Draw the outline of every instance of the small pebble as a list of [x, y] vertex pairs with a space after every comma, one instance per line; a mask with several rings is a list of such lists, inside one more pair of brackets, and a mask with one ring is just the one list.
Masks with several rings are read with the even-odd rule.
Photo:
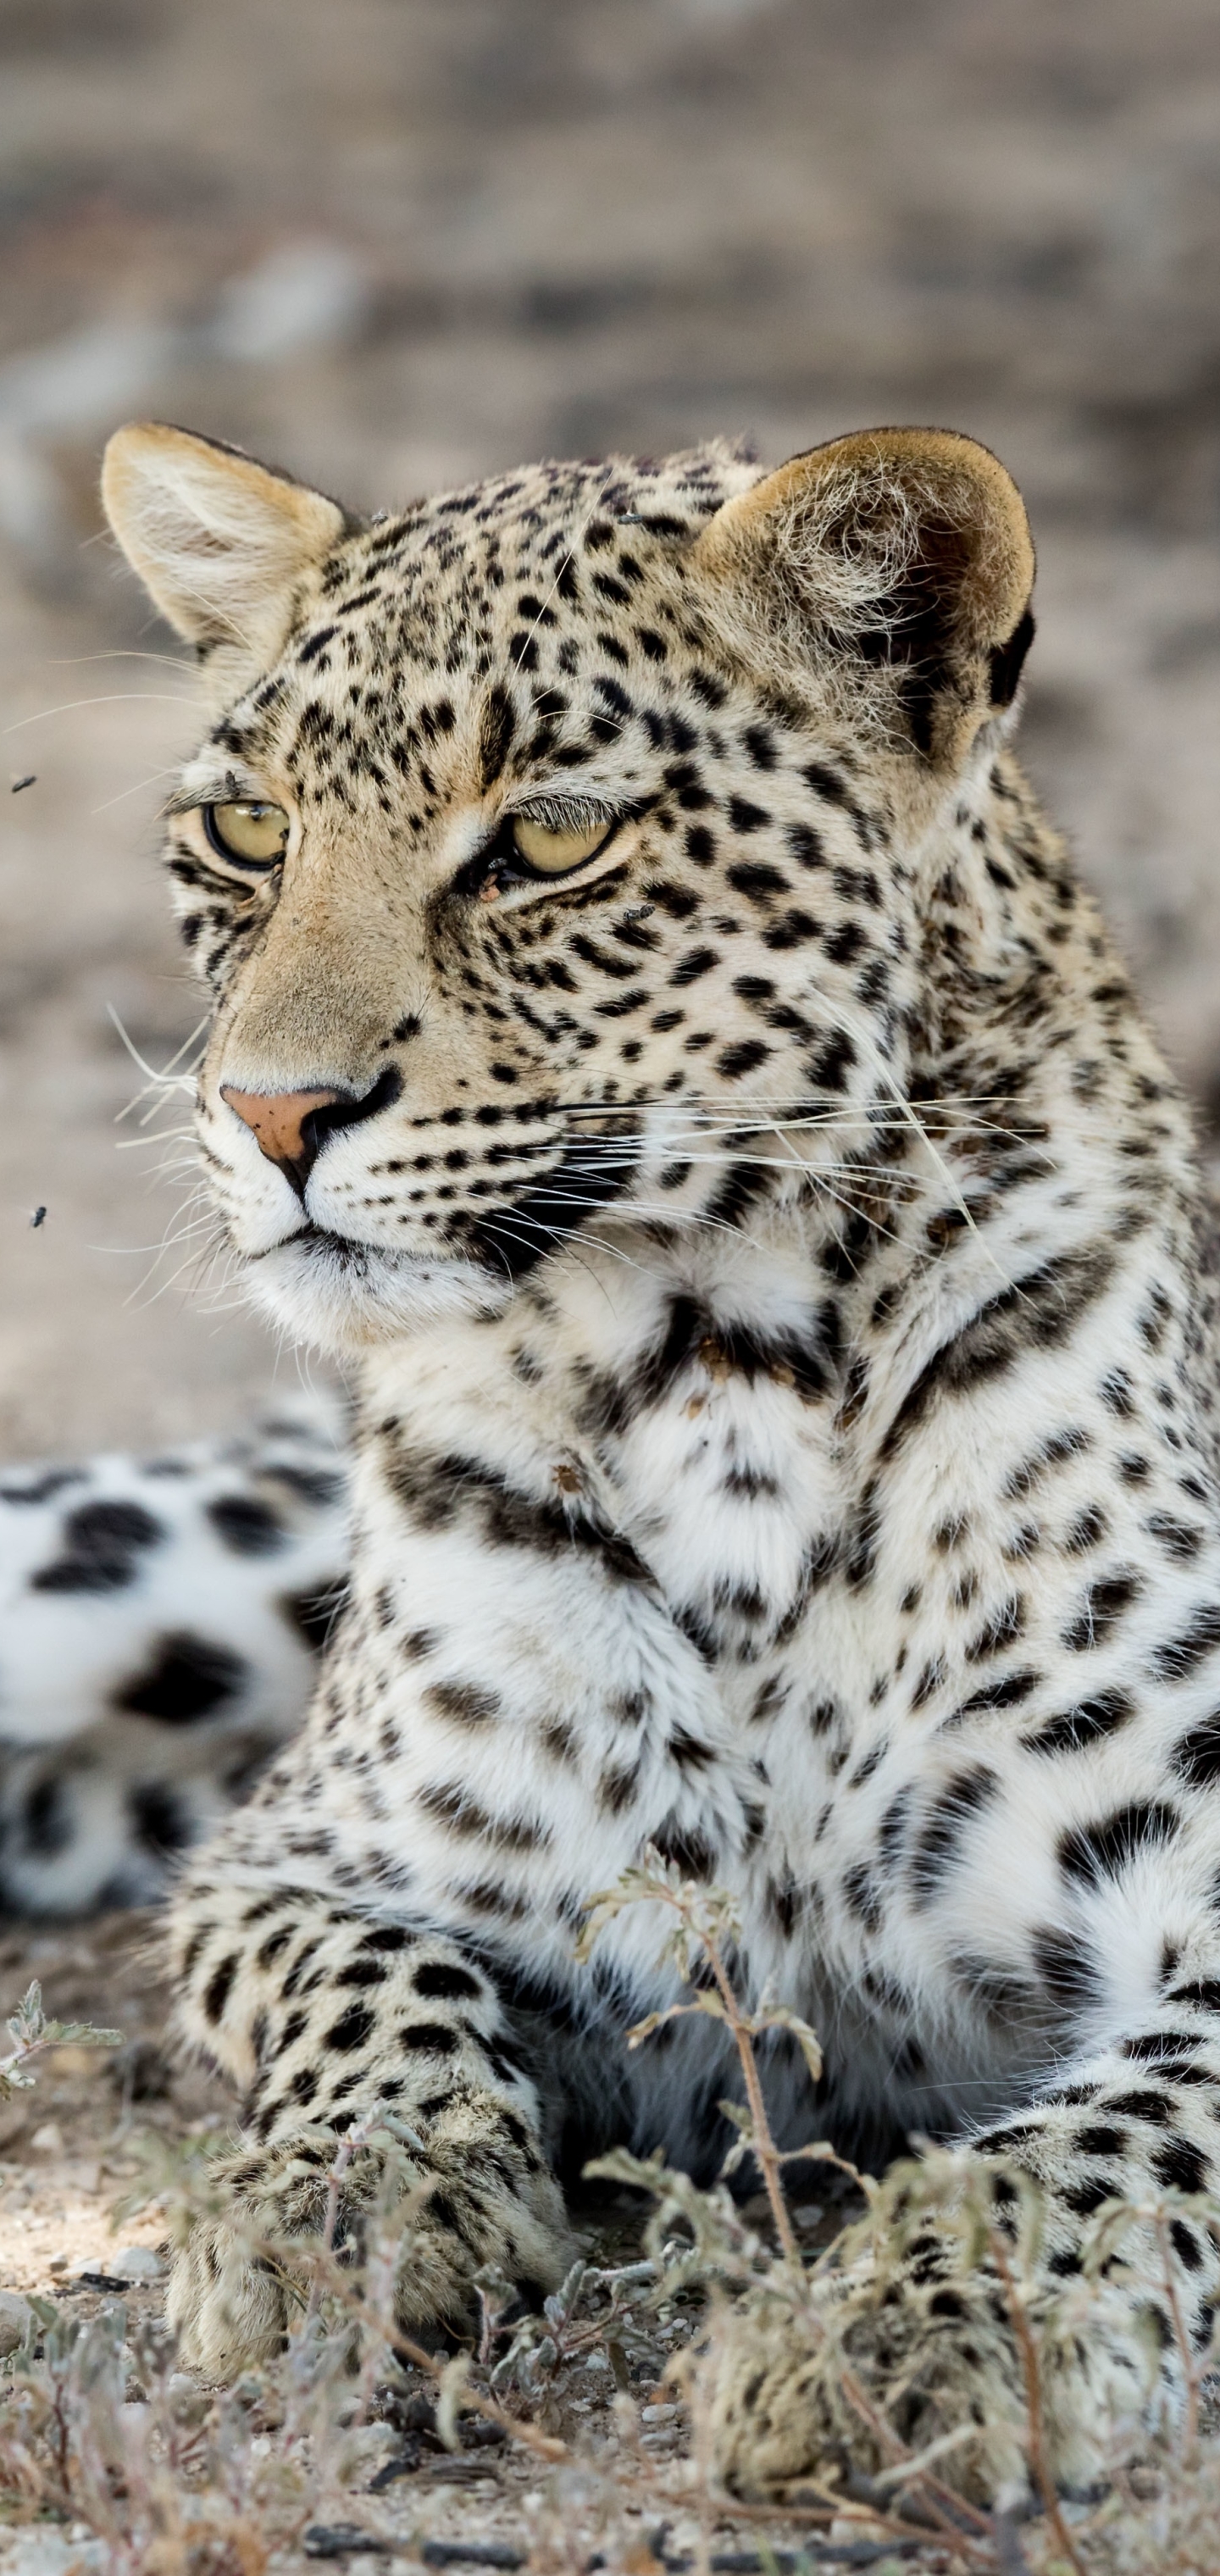
[[53, 2120], [48, 2120], [39, 2126], [33, 2133], [29, 2141], [31, 2148], [38, 2152], [53, 2155], [62, 2154], [64, 2142], [62, 2132], [58, 2124]]
[[7, 2356], [17, 2349], [24, 2339], [32, 2313], [28, 2302], [16, 2292], [0, 2290], [0, 2356]]
[[363, 2474], [377, 2470], [401, 2449], [401, 2437], [389, 2423], [373, 2423], [353, 2428], [346, 2438], [345, 2455], [337, 2471], [341, 2484], [348, 2485]]
[[171, 2414], [176, 2422], [187, 2428], [203, 2422], [210, 2410], [212, 2400], [209, 2393], [200, 2387], [188, 2374], [179, 2372], [171, 2375], [166, 2385], [166, 2394]]
[[391, 2424], [383, 2422], [376, 2422], [352, 2428], [349, 2438], [352, 2443], [371, 2456], [376, 2454], [384, 2457], [395, 2450], [401, 2438]]
[[115, 2563], [109, 2542], [90, 2538], [83, 2541], [66, 2537], [58, 2530], [35, 2526], [11, 2535], [3, 2563], [5, 2576], [102, 2576], [102, 2571]]
[[133, 2245], [121, 2250], [115, 2258], [111, 2267], [116, 2276], [135, 2282], [160, 2280], [167, 2269], [164, 2260], [153, 2248], [143, 2245]]

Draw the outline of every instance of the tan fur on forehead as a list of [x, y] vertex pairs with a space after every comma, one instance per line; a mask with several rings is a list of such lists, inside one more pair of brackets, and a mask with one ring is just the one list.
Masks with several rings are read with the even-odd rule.
[[[292, 629], [319, 596], [340, 590], [347, 572], [362, 581], [389, 539], [410, 555], [419, 616], [461, 612], [455, 573], [469, 556], [516, 534], [522, 551], [538, 556], [538, 541], [559, 528], [576, 554], [599, 519], [656, 515], [661, 551], [690, 540], [724, 500], [747, 490], [758, 474], [744, 442], [715, 438], [656, 461], [617, 456], [565, 464], [544, 460], [472, 485], [418, 499], [372, 523], [351, 517], [336, 502], [232, 448], [166, 424], [132, 423], [111, 437], [104, 462], [101, 491], [109, 522], [130, 563], [167, 619], [202, 654], [205, 701], [219, 714], [278, 658]], [[545, 584], [562, 566], [542, 554], [537, 568]]]

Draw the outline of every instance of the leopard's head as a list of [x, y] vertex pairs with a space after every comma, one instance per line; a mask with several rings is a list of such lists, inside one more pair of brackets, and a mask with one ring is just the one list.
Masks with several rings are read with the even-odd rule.
[[133, 425], [111, 440], [103, 484], [111, 526], [159, 607], [199, 652], [213, 719], [170, 804], [168, 857], [185, 939], [215, 1001], [198, 1091], [199, 1145], [228, 1236], [257, 1299], [293, 1331], [332, 1347], [384, 1339], [447, 1307], [492, 1310], [583, 1230], [738, 1223], [751, 1197], [808, 1191], [825, 1132], [863, 1136], [892, 1094], [910, 1012], [925, 854], [940, 817], [1012, 699], [1029, 635], [1033, 553], [1016, 487], [986, 449], [943, 431], [879, 430], [833, 442], [766, 474], [721, 446], [663, 460], [538, 466], [368, 520], [224, 447], [161, 425]]

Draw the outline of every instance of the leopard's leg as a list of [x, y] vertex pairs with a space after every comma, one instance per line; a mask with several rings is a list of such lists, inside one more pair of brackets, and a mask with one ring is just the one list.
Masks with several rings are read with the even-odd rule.
[[[270, 2356], [284, 2340], [294, 2240], [320, 2237], [338, 2139], [380, 2105], [410, 2138], [403, 2182], [425, 2185], [396, 2290], [396, 2320], [406, 2331], [470, 2323], [474, 2272], [490, 2262], [525, 2289], [554, 2287], [572, 2256], [562, 2197], [543, 2150], [536, 2090], [512, 2043], [495, 1987], [485, 1968], [444, 1935], [358, 1914], [309, 1891], [196, 1882], [179, 1904], [174, 1933], [183, 2032], [242, 2087], [245, 2097], [244, 2139], [215, 2173], [227, 2211], [199, 2219], [174, 2266], [167, 2311], [187, 2363], [217, 2380]], [[376, 2158], [362, 2154], [351, 2167], [340, 2204], [340, 2237], [357, 2228], [359, 2207], [378, 2186]]]
[[[1041, 1955], [1059, 1998], [1059, 2028], [1045, 2042], [1046, 2072], [1001, 2122], [960, 2131], [957, 2178], [946, 2169], [945, 2194], [897, 2237], [806, 2300], [767, 2295], [730, 2319], [712, 2387], [720, 2470], [742, 2491], [772, 2491], [845, 2455], [869, 2472], [885, 2465], [885, 2448], [844, 2389], [843, 2355], [913, 2450], [951, 2431], [963, 2437], [944, 2467], [980, 2497], [1029, 2473], [1027, 2389], [1005, 2263], [1021, 2281], [1020, 2175], [1031, 2177], [1041, 2200], [1041, 2234], [1021, 2296], [1040, 2352], [1042, 2451], [1053, 2477], [1071, 2489], [1105, 2476], [1117, 2441], [1145, 2438], [1180, 2417], [1191, 2352], [1206, 2349], [1220, 2292], [1220, 2224], [1203, 2203], [1220, 2195], [1220, 1941], [1214, 1902], [1220, 1839], [1203, 1807], [1188, 1819], [1130, 1805], [1108, 1819], [1092, 1841], [1058, 1839], [1050, 1858], [1068, 1852], [1068, 1893], [1052, 1926], [1033, 1911], [1052, 1885], [1045, 1851], [1020, 1847], [1011, 1810], [1002, 1822], [1010, 1850], [1008, 1885], [1030, 1909], [1024, 1936], [1010, 1942], [1014, 1959]], [[996, 1853], [980, 1820], [953, 1855], [955, 1924], [995, 1922]], [[935, 1954], [908, 1913], [901, 1970], [923, 1993], [930, 2068], [937, 2014], [947, 2027], [955, 2004], [950, 1976], [935, 1990]], [[1122, 2199], [1138, 2210], [1095, 2279], [1084, 2279], [1090, 2223], [1106, 2201]], [[968, 2260], [955, 2214], [966, 2194], [989, 2213], [1003, 2259]], [[944, 1915], [932, 1929], [952, 1959]]]

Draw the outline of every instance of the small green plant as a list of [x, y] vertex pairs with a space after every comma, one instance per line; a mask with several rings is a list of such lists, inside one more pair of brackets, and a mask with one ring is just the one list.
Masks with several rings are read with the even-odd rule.
[[[672, 1962], [691, 1991], [689, 1998], [647, 2016], [628, 2033], [628, 2047], [640, 2047], [664, 2022], [698, 2013], [720, 2021], [734, 2043], [743, 2081], [745, 2105], [724, 2098], [718, 2106], [737, 2132], [715, 2191], [706, 2194], [656, 2156], [645, 2160], [620, 2149], [588, 2166], [587, 2172], [650, 2192], [658, 2208], [645, 2242], [659, 2258], [658, 2231], [676, 2219], [684, 2219], [692, 2239], [693, 2267], [718, 2288], [763, 2289], [797, 2311], [809, 2343], [829, 2348], [834, 2335], [816, 2295], [831, 2272], [839, 2247], [814, 2268], [806, 2268], [784, 2189], [784, 2167], [800, 2161], [828, 2161], [846, 2171], [870, 2204], [861, 2232], [875, 2238], [883, 2190], [823, 2142], [780, 2151], [770, 2125], [756, 2051], [757, 2039], [777, 2029], [790, 2035], [800, 2050], [813, 2083], [822, 2073], [822, 2057], [816, 2034], [798, 2015], [765, 1995], [753, 2011], [737, 1995], [727, 1955], [740, 1936], [740, 1916], [729, 1892], [685, 1880], [675, 1864], [649, 1848], [640, 1864], [590, 1900], [579, 1951], [586, 1958], [606, 1925], [628, 1905], [659, 1904], [674, 1918], [659, 1957]], [[851, 2365], [839, 2336], [834, 2361], [844, 2398], [871, 2434], [889, 2475], [851, 2500], [868, 2508], [870, 2523], [894, 2539], [950, 2538], [966, 2565], [997, 2566], [993, 2521], [941, 2480], [930, 2461], [913, 2456]], [[744, 2225], [724, 2186], [748, 2154], [755, 2159], [764, 2184], [779, 2252], [779, 2262]], [[843, 2510], [845, 2493], [833, 2483], [809, 2480], [803, 2488], [803, 2501], [828, 2517]], [[706, 2396], [697, 2367], [687, 2378], [693, 2410]]]
[[[844, 2164], [825, 2143], [783, 2152], [776, 2147], [768, 2121], [755, 2051], [756, 2040], [765, 2033], [783, 2031], [796, 2042], [815, 2085], [822, 2072], [822, 2054], [815, 2031], [789, 2008], [765, 1997], [756, 2011], [749, 2011], [735, 1992], [727, 1955], [741, 1938], [741, 1916], [729, 1891], [684, 1880], [678, 1867], [649, 1846], [641, 1865], [627, 1871], [615, 1886], [588, 1899], [585, 1924], [577, 1944], [577, 1957], [586, 1960], [604, 1928], [626, 1907], [647, 1902], [664, 1906], [674, 1919], [660, 1950], [660, 1962], [673, 1962], [691, 1997], [648, 2015], [628, 2033], [628, 2047], [635, 2050], [664, 2025], [684, 2016], [701, 2015], [717, 2020], [731, 2036], [737, 2051], [747, 2098], [744, 2106], [725, 2098], [718, 2106], [739, 2134], [721, 2169], [725, 2181], [751, 2153], [758, 2163], [784, 2260], [800, 2275], [802, 2258], [781, 2182], [785, 2163], [823, 2158]], [[859, 2185], [864, 2180], [850, 2164], [844, 2168]], [[710, 1972], [710, 1984], [698, 1975], [703, 1961]], [[600, 2162], [590, 2173], [606, 2170]]]
[[0, 2101], [34, 2085], [36, 2079], [29, 2070], [34, 2059], [52, 2048], [67, 2045], [113, 2049], [122, 2045], [123, 2032], [82, 2023], [66, 2023], [48, 2016], [43, 2012], [41, 1986], [35, 1979], [6, 2023], [12, 2046], [7, 2056], [0, 2057]]

